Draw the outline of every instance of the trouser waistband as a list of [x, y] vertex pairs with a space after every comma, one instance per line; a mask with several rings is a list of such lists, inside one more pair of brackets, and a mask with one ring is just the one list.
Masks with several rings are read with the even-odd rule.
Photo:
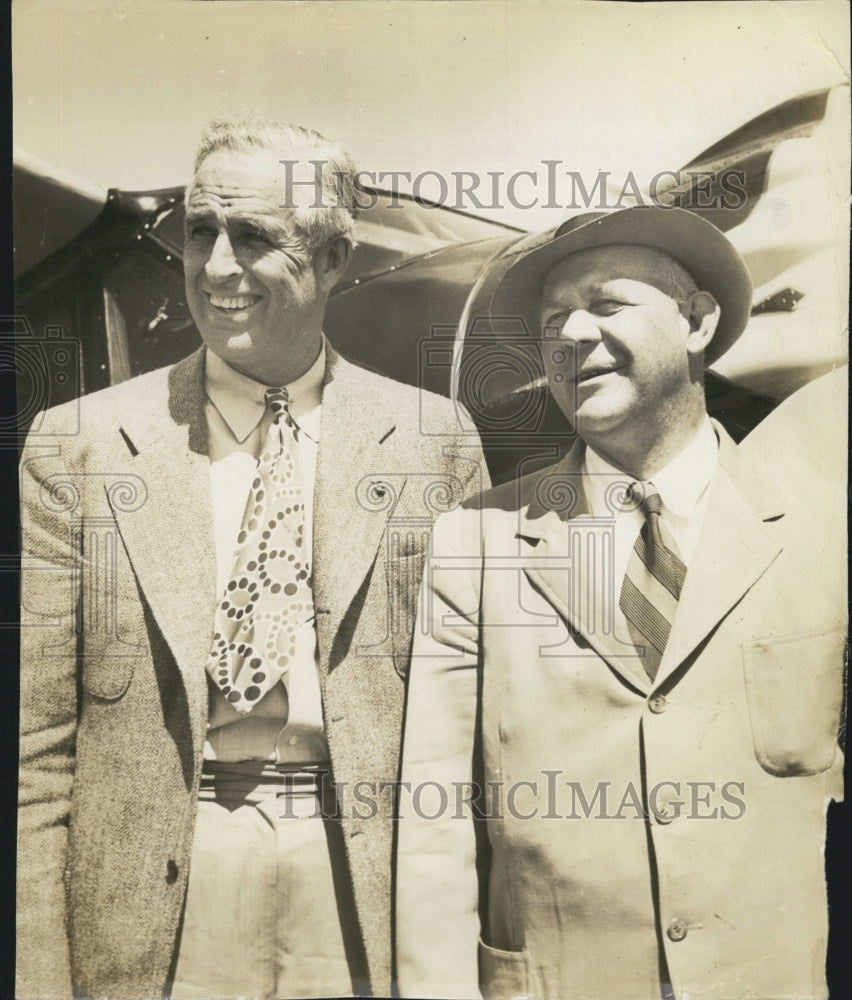
[[278, 764], [268, 761], [249, 761], [227, 762], [203, 760], [200, 790], [202, 794], [211, 792], [254, 793], [312, 795], [321, 794], [324, 783], [330, 782], [330, 764], [309, 765]]

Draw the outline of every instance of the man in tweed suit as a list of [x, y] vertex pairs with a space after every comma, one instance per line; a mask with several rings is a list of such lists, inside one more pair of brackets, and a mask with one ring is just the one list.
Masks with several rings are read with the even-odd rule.
[[[345, 152], [315, 132], [249, 117], [213, 123], [203, 138], [187, 200], [185, 264], [188, 301], [205, 346], [181, 362], [49, 412], [29, 440], [22, 462], [23, 598], [17, 989], [18, 997], [266, 997], [389, 993], [392, 802], [415, 599], [436, 495], [450, 507], [484, 484], [479, 443], [460, 436], [450, 403], [356, 368], [337, 355], [321, 334], [325, 300], [346, 265], [352, 244], [354, 167]], [[316, 160], [324, 163], [320, 189], [286, 184], [282, 160], [295, 164], [293, 178], [313, 179]], [[279, 520], [292, 527], [283, 543], [267, 541]], [[267, 482], [292, 499], [276, 511]], [[270, 584], [273, 562], [290, 582]], [[255, 523], [262, 507], [271, 528]]]

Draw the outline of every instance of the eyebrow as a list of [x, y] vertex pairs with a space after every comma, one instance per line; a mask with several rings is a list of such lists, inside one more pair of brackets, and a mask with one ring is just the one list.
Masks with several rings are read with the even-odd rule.
[[243, 226], [257, 229], [265, 233], [275, 234], [276, 233], [287, 232], [287, 228], [283, 222], [271, 217], [267, 215], [256, 215], [250, 212], [244, 213], [238, 212], [228, 217], [228, 224], [232, 223], [236, 226]]
[[[588, 303], [593, 304], [596, 298], [612, 298], [620, 301], [629, 302], [629, 297], [625, 293], [613, 290], [610, 286], [613, 281], [618, 280], [617, 276], [598, 281], [590, 286], [580, 289], [582, 295]], [[576, 303], [567, 303], [561, 300], [552, 298], [547, 298], [542, 300], [540, 307], [540, 313], [544, 314], [548, 312], [558, 314], [567, 311], [575, 311], [578, 307]], [[571, 288], [573, 292], [575, 286]]]
[[[266, 216], [240, 212], [226, 216], [226, 221], [228, 228], [241, 229], [254, 229], [265, 235], [273, 237], [291, 235], [284, 223]], [[185, 227], [196, 222], [219, 218], [218, 213], [211, 208], [201, 207], [187, 209], [185, 216]]]
[[[606, 294], [610, 291], [612, 283], [626, 277], [619, 275], [614, 275], [606, 279], [596, 280], [592, 283], [588, 285], [582, 278], [568, 287], [571, 293], [578, 291], [582, 294], [588, 296]], [[554, 301], [551, 297], [545, 301]]]
[[542, 303], [539, 312], [542, 321], [546, 322], [560, 316], [571, 313], [575, 307], [570, 306], [566, 304], [548, 303]]

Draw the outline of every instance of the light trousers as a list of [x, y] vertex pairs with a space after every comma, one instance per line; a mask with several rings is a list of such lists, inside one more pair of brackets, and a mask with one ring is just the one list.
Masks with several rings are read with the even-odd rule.
[[346, 864], [339, 831], [333, 820], [322, 817], [321, 796], [315, 781], [294, 782], [289, 788], [240, 775], [238, 765], [235, 773], [226, 773], [202, 784], [183, 921], [173, 972], [172, 1000], [247, 998], [254, 1000], [352, 996], [359, 975], [351, 967], [355, 921], [347, 890]]

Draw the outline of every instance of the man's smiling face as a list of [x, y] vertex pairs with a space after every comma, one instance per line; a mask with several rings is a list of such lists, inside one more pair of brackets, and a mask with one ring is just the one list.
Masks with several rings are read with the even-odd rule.
[[605, 434], [638, 420], [653, 426], [663, 414], [669, 415], [679, 395], [690, 387], [690, 369], [687, 342], [691, 324], [671, 294], [672, 261], [654, 249], [631, 246], [607, 246], [578, 252], [555, 264], [545, 280], [541, 313], [542, 327], [547, 330], [544, 342], [545, 363], [552, 395], [581, 436]]
[[283, 352], [306, 356], [306, 367], [318, 353], [325, 294], [318, 285], [310, 253], [294, 226], [291, 212], [281, 207], [285, 200], [281, 156], [264, 148], [239, 153], [222, 148], [210, 154], [198, 167], [187, 199], [184, 263], [188, 305], [206, 346], [236, 368], [256, 377], [262, 373], [266, 358], [271, 362]]

